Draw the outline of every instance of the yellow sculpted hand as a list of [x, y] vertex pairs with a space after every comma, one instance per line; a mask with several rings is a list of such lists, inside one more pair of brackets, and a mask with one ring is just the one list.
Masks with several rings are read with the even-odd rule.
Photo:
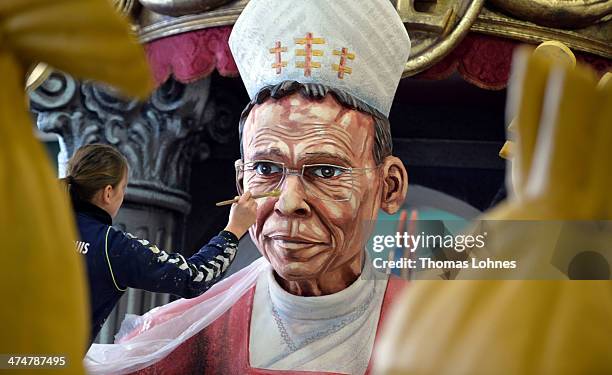
[[[61, 369], [60, 373], [80, 374], [84, 372], [81, 362], [86, 350], [89, 332], [88, 307], [83, 266], [74, 249], [75, 226], [70, 209], [42, 146], [35, 138], [30, 115], [27, 111], [24, 89], [25, 70], [33, 63], [43, 61], [76, 77], [100, 80], [115, 86], [128, 95], [145, 98], [153, 88], [143, 51], [130, 34], [128, 22], [118, 15], [107, 0], [1, 0], [0, 5], [0, 193], [0, 235], [2, 267], [0, 274], [0, 293], [4, 301], [0, 314], [0, 354], [13, 354], [12, 366], [24, 366], [24, 360], [17, 361], [17, 357], [56, 356], [50, 359], [24, 359], [30, 366], [57, 365], [63, 363], [56, 358], [62, 356], [69, 366]], [[59, 370], [35, 370], [41, 374]], [[11, 368], [4, 362], [0, 368]]]

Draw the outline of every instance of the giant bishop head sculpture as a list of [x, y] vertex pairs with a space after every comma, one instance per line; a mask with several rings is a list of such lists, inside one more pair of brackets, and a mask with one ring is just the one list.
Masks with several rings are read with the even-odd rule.
[[280, 0], [252, 0], [239, 18], [230, 37], [230, 45], [251, 101], [243, 113], [240, 125], [242, 159], [236, 162], [238, 190], [263, 193], [278, 189], [281, 195], [261, 201], [257, 220], [250, 233], [259, 250], [271, 263], [282, 286], [293, 294], [310, 295], [328, 294], [344, 289], [361, 271], [369, 225], [364, 225], [375, 220], [380, 209], [388, 213], [396, 213], [405, 198], [407, 187], [407, 174], [402, 162], [391, 154], [392, 148], [388, 114], [409, 53], [410, 41], [403, 24], [389, 1], [314, 0], [295, 2]]

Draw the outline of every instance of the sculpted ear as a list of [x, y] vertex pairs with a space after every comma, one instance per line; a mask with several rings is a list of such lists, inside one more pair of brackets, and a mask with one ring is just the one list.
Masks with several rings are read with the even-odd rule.
[[394, 214], [400, 209], [405, 199], [408, 186], [408, 175], [402, 161], [398, 158], [393, 156], [385, 157], [382, 167], [383, 169], [383, 191], [381, 199], [381, 209], [389, 214]]

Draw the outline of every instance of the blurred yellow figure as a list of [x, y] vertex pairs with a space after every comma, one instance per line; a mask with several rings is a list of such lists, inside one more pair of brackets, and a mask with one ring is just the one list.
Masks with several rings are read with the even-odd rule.
[[[529, 233], [513, 232], [506, 224], [510, 220], [612, 220], [612, 176], [610, 165], [612, 158], [612, 81], [598, 85], [594, 73], [586, 67], [554, 64], [544, 56], [532, 55], [531, 50], [521, 49], [515, 56], [507, 110], [507, 117], [515, 120], [512, 168], [512, 193], [506, 202], [484, 216], [482, 220], [501, 220], [494, 230], [505, 239], [498, 258], [509, 259], [521, 253], [527, 261], [524, 280], [477, 281], [473, 270], [461, 270], [456, 281], [416, 281], [408, 288], [387, 325], [383, 344], [379, 346], [376, 374], [463, 374], [467, 375], [490, 374], [612, 374], [612, 281], [581, 281], [559, 280], [564, 275], [551, 264], [551, 241], [555, 241], [559, 232]], [[609, 226], [599, 233], [607, 245], [612, 244], [612, 235]], [[536, 270], [558, 280], [533, 280]], [[487, 279], [496, 279], [495, 271], [490, 269]]]
[[[0, 236], [2, 262], [0, 277], [0, 294], [5, 302], [0, 312], [0, 354], [20, 356], [64, 356], [68, 364], [60, 373], [83, 374], [82, 359], [86, 350], [88, 331], [84, 270], [74, 248], [76, 233], [68, 202], [61, 190], [43, 147], [35, 138], [24, 91], [25, 72], [31, 64], [42, 61], [77, 77], [103, 81], [116, 86], [129, 95], [143, 98], [151, 92], [152, 83], [143, 51], [131, 36], [127, 21], [117, 14], [107, 0], [1, 0], [0, 5], [0, 146]], [[59, 370], [35, 370], [38, 375]]]
[[[557, 64], [561, 64], [573, 68], [576, 66], [576, 58], [572, 51], [567, 46], [560, 42], [556, 41], [546, 41], [537, 46], [533, 52], [533, 54], [553, 61]], [[509, 140], [505, 142], [505, 143], [499, 153], [500, 157], [506, 159], [510, 159], [512, 155], [513, 145], [513, 141]], [[513, 119], [508, 127], [507, 132], [510, 136], [508, 138], [512, 139], [515, 131], [515, 119]]]

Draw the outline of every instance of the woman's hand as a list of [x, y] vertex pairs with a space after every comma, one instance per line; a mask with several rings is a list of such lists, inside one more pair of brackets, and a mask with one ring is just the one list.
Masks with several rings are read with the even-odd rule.
[[247, 191], [242, 195], [237, 203], [232, 204], [228, 224], [224, 230], [231, 232], [239, 238], [241, 238], [255, 222], [257, 211], [257, 204], [252, 197], [251, 193]]

